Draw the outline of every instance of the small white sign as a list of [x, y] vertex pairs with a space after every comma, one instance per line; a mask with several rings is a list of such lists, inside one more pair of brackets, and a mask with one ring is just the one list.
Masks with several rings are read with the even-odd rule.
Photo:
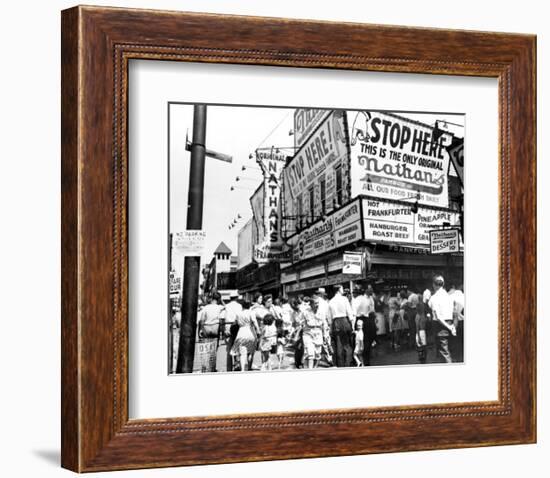
[[345, 274], [361, 275], [363, 271], [363, 254], [356, 252], [344, 252], [343, 257], [343, 267], [342, 272]]
[[456, 229], [446, 229], [442, 230], [434, 230], [430, 231], [430, 246], [432, 254], [439, 254], [459, 252], [460, 244], [459, 231]]
[[213, 372], [216, 370], [217, 348], [217, 339], [204, 339], [196, 342], [195, 346], [193, 368], [193, 372], [197, 372], [204, 373]]
[[182, 232], [176, 232], [173, 237], [173, 247], [179, 252], [187, 256], [199, 256], [203, 255], [206, 239], [206, 232], [202, 230], [187, 230]]
[[171, 270], [169, 274], [169, 292], [171, 296], [179, 295], [181, 292], [182, 284], [181, 277], [178, 276], [174, 270]]

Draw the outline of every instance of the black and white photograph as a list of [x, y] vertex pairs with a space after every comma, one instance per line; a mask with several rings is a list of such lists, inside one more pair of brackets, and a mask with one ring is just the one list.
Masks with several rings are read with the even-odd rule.
[[442, 112], [328, 109], [324, 108], [168, 103], [169, 218], [168, 300], [168, 374], [284, 371], [354, 367], [464, 363], [464, 159], [465, 115], [459, 112]]

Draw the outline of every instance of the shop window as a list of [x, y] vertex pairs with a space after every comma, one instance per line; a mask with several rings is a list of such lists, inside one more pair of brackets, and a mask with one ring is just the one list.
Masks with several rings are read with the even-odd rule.
[[296, 201], [296, 214], [297, 218], [296, 222], [298, 230], [299, 229], [301, 229], [303, 225], [303, 201], [302, 196], [301, 194], [297, 196]]
[[324, 215], [326, 214], [326, 181], [324, 177], [321, 179], [319, 184], [320, 196], [321, 214]]
[[336, 207], [340, 207], [343, 203], [343, 186], [342, 169], [341, 165], [335, 168], [335, 174], [336, 196], [336, 200], [337, 204]]

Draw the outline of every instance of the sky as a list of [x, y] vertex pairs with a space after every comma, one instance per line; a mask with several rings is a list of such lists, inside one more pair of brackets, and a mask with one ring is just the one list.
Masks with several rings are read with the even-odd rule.
[[[294, 108], [279, 108], [207, 105], [206, 148], [233, 156], [233, 163], [227, 163], [207, 156], [205, 171], [205, 191], [203, 211], [203, 228], [207, 237], [204, 253], [201, 259], [201, 266], [211, 261], [213, 252], [221, 241], [225, 242], [236, 256], [238, 232], [252, 216], [249, 199], [262, 180], [262, 176], [254, 158], [248, 158], [259, 147], [288, 147], [294, 144], [293, 136], [289, 134], [293, 127]], [[170, 108], [170, 232], [185, 231], [189, 174], [190, 152], [185, 150], [186, 133], [192, 139], [193, 105], [172, 104]], [[399, 113], [403, 116], [415, 119], [432, 125], [437, 118], [459, 124], [464, 124], [464, 116], [437, 114], [411, 114]], [[177, 271], [182, 270], [183, 257], [176, 253], [173, 257], [173, 266]], [[459, 136], [464, 136], [464, 128], [450, 124], [449, 129]], [[235, 219], [237, 223], [232, 229], [228, 227]], [[237, 175], [242, 179], [237, 182]]]
[[[209, 262], [218, 244], [223, 240], [232, 251], [237, 256], [237, 240], [238, 232], [252, 216], [249, 199], [262, 180], [262, 176], [254, 158], [248, 159], [258, 147], [285, 146], [293, 146], [294, 138], [288, 134], [293, 127], [293, 117], [294, 109], [214, 106], [208, 105], [207, 113], [206, 148], [233, 156], [233, 163], [228, 163], [207, 157], [205, 171], [205, 191], [203, 211], [203, 227], [207, 235], [205, 253], [202, 258], [201, 265]], [[171, 105], [170, 113], [170, 232], [185, 231], [189, 173], [190, 152], [185, 150], [185, 138], [187, 131], [190, 139], [192, 135], [193, 105]], [[229, 230], [228, 226], [239, 216], [241, 216], [234, 228]], [[174, 256], [173, 260], [175, 265], [182, 259]], [[242, 179], [238, 182], [234, 179], [238, 176]], [[231, 186], [236, 190], [230, 191]], [[242, 171], [243, 166], [248, 169]]]

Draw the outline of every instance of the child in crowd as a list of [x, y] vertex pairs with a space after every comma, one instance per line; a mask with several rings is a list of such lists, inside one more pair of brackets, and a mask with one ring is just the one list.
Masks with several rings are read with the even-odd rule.
[[416, 308], [417, 312], [415, 319], [416, 323], [416, 342], [419, 361], [420, 363], [425, 364], [427, 359], [427, 335], [426, 331], [427, 319], [425, 309], [425, 304], [420, 301]]
[[354, 345], [354, 349], [353, 356], [355, 364], [359, 367], [364, 365], [363, 359], [364, 349], [364, 344], [363, 321], [358, 319], [355, 324], [355, 329], [353, 333]]
[[284, 320], [282, 319], [276, 319], [275, 323], [277, 332], [277, 338], [276, 353], [278, 361], [278, 369], [281, 369], [284, 361], [285, 353], [285, 347], [287, 342], [288, 332], [285, 328]]
[[259, 347], [261, 352], [261, 357], [262, 363], [261, 370], [271, 370], [272, 368], [270, 358], [270, 354], [276, 352], [277, 340], [277, 328], [275, 324], [275, 320], [273, 314], [266, 314], [263, 319], [263, 329], [261, 330]]

